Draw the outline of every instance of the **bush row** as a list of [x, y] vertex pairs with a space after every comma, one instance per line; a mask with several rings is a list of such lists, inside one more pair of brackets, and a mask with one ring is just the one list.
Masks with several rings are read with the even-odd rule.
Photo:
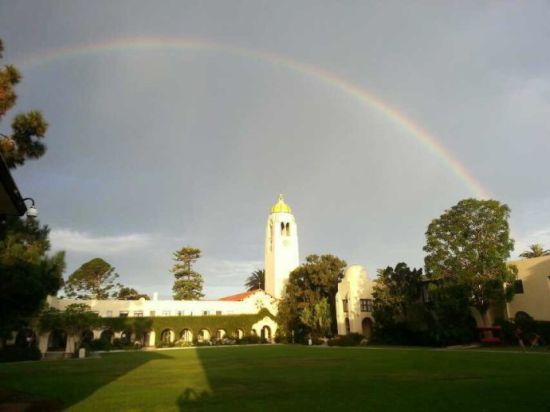
[[358, 333], [351, 333], [347, 335], [339, 335], [333, 338], [328, 341], [328, 346], [357, 346], [361, 344], [365, 340], [365, 336]]
[[36, 346], [27, 347], [9, 346], [0, 351], [0, 362], [15, 362], [20, 361], [41, 360], [42, 356], [39, 350]]

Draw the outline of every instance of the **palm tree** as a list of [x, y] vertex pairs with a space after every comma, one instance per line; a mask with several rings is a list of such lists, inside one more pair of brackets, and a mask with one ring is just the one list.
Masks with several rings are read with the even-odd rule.
[[520, 257], [527, 258], [533, 258], [537, 257], [550, 255], [550, 250], [545, 250], [541, 244], [533, 244], [529, 246], [529, 250], [527, 250], [520, 254]]
[[265, 270], [263, 269], [258, 269], [251, 273], [251, 275], [246, 279], [245, 286], [246, 287], [248, 291], [250, 291], [258, 289], [264, 289], [265, 287]]

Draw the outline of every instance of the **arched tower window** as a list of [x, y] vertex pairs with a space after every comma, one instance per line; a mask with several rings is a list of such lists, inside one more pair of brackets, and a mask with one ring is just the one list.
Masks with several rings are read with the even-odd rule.
[[287, 221], [286, 226], [286, 235], [289, 236], [290, 236], [290, 225]]
[[282, 221], [281, 223], [281, 235], [284, 236], [285, 236], [285, 225]]

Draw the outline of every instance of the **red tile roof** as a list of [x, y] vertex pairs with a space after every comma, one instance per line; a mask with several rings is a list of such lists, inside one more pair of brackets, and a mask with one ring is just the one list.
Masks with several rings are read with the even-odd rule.
[[249, 291], [237, 294], [224, 297], [223, 297], [217, 300], [224, 301], [242, 301], [260, 290], [258, 289], [250, 291]]

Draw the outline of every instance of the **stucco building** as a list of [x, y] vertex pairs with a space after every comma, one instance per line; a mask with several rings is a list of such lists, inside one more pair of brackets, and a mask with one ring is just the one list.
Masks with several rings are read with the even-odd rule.
[[[152, 300], [79, 300], [51, 297], [47, 301], [52, 308], [64, 310], [70, 305], [76, 303], [85, 303], [102, 318], [112, 319], [119, 318], [148, 318], [152, 326], [146, 329], [138, 337], [132, 330], [126, 333], [132, 336], [124, 336], [124, 330], [111, 330], [107, 327], [86, 331], [88, 340], [102, 337], [106, 339], [122, 338], [136, 340], [145, 346], [154, 346], [160, 343], [171, 344], [179, 340], [185, 342], [208, 341], [215, 338], [233, 337], [240, 338], [249, 335], [259, 336], [271, 342], [277, 331], [277, 324], [274, 319], [277, 313], [277, 303], [281, 296], [290, 272], [299, 265], [297, 225], [290, 208], [280, 194], [277, 203], [271, 208], [267, 222], [265, 236], [265, 291], [261, 290], [251, 291], [225, 297], [215, 300], [186, 301], [182, 300], [159, 300], [155, 294]], [[75, 344], [79, 337], [68, 334], [63, 330], [34, 332], [41, 352], [58, 351], [73, 352]], [[232, 325], [233, 330], [228, 330], [227, 324]], [[163, 327], [154, 327], [161, 323]]]
[[352, 265], [345, 270], [343, 279], [339, 282], [336, 297], [336, 313], [338, 334], [343, 335], [351, 333], [359, 333], [364, 335], [369, 339], [372, 334], [374, 319], [372, 315], [373, 295], [372, 297], [374, 281], [370, 279], [365, 268], [358, 265]]
[[517, 313], [523, 312], [537, 320], [550, 321], [550, 256], [541, 256], [543, 257], [531, 258], [508, 262], [518, 268], [518, 276], [514, 285], [515, 293], [513, 300], [507, 304], [507, 317], [514, 318]]
[[[338, 291], [336, 295], [336, 314], [338, 329], [338, 334], [360, 333], [370, 338], [372, 331], [372, 326], [375, 320], [372, 315], [373, 287], [376, 281], [369, 278], [366, 269], [361, 266], [355, 265], [347, 268], [344, 277], [338, 286]], [[518, 270], [518, 277], [514, 284], [515, 294], [511, 302], [506, 305], [506, 316], [511, 320], [519, 313], [525, 313], [536, 320], [545, 321], [550, 321], [550, 256], [542, 256], [542, 257], [510, 261], [509, 265], [515, 265]], [[471, 308], [472, 315], [479, 326], [491, 326], [496, 316], [491, 309], [483, 318], [475, 309]]]

